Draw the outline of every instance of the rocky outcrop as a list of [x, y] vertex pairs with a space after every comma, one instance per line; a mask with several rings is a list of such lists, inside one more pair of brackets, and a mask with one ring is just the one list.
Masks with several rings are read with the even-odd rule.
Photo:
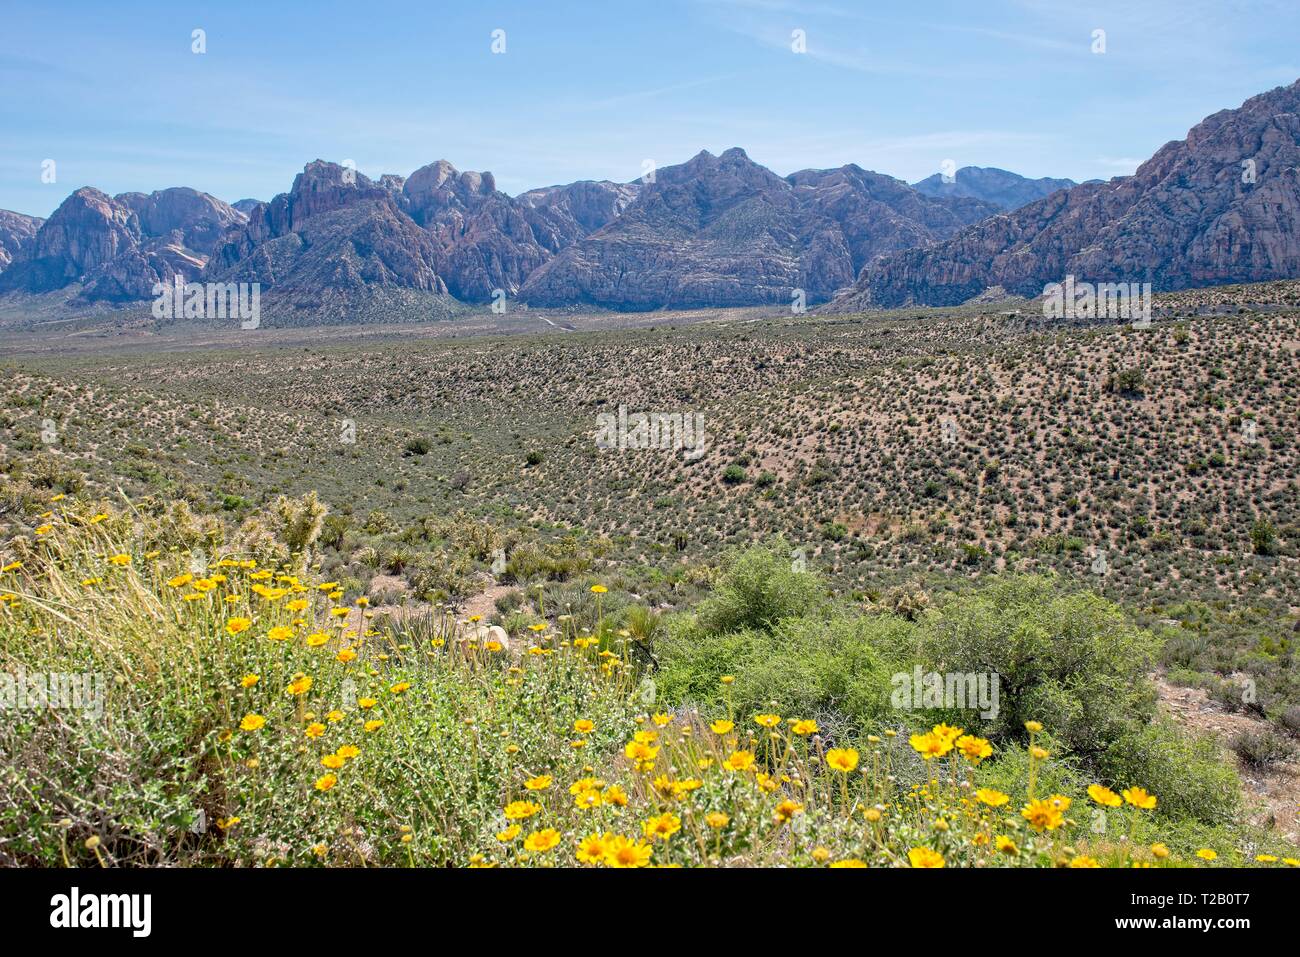
[[917, 304], [948, 305], [961, 303], [996, 285], [1024, 297], [1041, 294], [1045, 285], [1071, 274], [1086, 282], [1151, 282], [1158, 291], [1218, 284], [1265, 281], [1300, 276], [1300, 82], [1249, 99], [1241, 108], [1217, 112], [1192, 129], [1185, 140], [1168, 143], [1132, 175], [1073, 187], [977, 225], [936, 246], [901, 252], [866, 265], [852, 291], [833, 304], [837, 311]]
[[834, 170], [805, 170], [782, 179], [735, 147], [716, 157], [705, 151], [683, 164], [661, 169], [615, 221], [568, 248], [530, 275], [519, 296], [526, 302], [547, 307], [577, 304], [632, 310], [790, 303], [800, 289], [807, 302], [823, 301], [852, 282], [862, 264], [875, 255], [947, 236], [997, 210], [974, 200], [936, 200], [918, 194], [902, 182], [852, 166]]
[[186, 187], [177, 187], [156, 191], [148, 195], [140, 193], [120, 193], [114, 200], [135, 212], [140, 224], [141, 234], [146, 237], [166, 239], [171, 243], [207, 256], [225, 231], [247, 221], [246, 215], [211, 195]]
[[130, 193], [114, 198], [86, 186], [74, 192], [41, 226], [34, 236], [19, 249], [9, 269], [0, 274], [0, 293], [44, 294], [78, 284], [77, 301], [126, 302], [151, 298], [156, 283], [169, 283], [176, 274], [189, 281], [200, 275], [209, 250], [222, 232], [245, 217], [214, 197], [189, 189], [168, 189], [149, 195]]
[[626, 183], [586, 180], [563, 185], [533, 189], [516, 198], [528, 207], [556, 219], [554, 228], [557, 233], [578, 237], [587, 235], [603, 227], [619, 217], [641, 192], [640, 182]]
[[43, 223], [43, 219], [6, 210], [0, 210], [0, 272], [8, 267], [24, 245], [32, 240]]
[[226, 232], [203, 273], [206, 279], [227, 282], [259, 282], [280, 298], [304, 304], [342, 292], [354, 292], [368, 286], [389, 286], [440, 294], [448, 291], [437, 270], [438, 251], [433, 239], [401, 210], [391, 190], [346, 167], [318, 160], [307, 165], [288, 192], [252, 209], [246, 225]]
[[536, 190], [515, 199], [496, 189], [495, 179], [490, 172], [459, 171], [444, 159], [413, 172], [402, 187], [403, 209], [432, 236], [439, 249], [439, 270], [454, 297], [467, 302], [489, 302], [497, 289], [513, 297], [530, 275], [562, 249], [616, 218], [636, 192], [636, 187], [610, 183], [585, 182]]
[[912, 185], [915, 190], [927, 196], [949, 198], [972, 198], [994, 205], [1002, 211], [1014, 210], [1061, 189], [1067, 189], [1077, 185], [1073, 180], [1049, 178], [1030, 179], [1002, 169], [968, 166], [956, 170], [950, 181], [945, 181], [944, 175], [937, 173]]

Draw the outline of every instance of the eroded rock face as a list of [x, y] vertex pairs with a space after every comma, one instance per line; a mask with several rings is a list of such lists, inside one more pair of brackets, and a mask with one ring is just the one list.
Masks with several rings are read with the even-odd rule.
[[142, 237], [137, 218], [131, 210], [95, 188], [83, 187], [70, 195], [42, 226], [31, 243], [24, 247], [20, 261], [6, 277], [25, 266], [37, 267], [28, 272], [34, 280], [38, 273], [52, 283], [48, 288], [56, 288], [95, 272], [117, 257], [137, 247]]
[[1003, 211], [1012, 211], [1061, 189], [1067, 189], [1077, 185], [1073, 180], [1050, 178], [1029, 179], [1012, 172], [996, 168], [967, 166], [956, 170], [950, 182], [945, 182], [943, 174], [937, 173], [912, 185], [915, 190], [927, 196], [954, 198], [973, 198], [996, 206]]
[[222, 232], [245, 217], [212, 196], [181, 187], [148, 194], [130, 193], [114, 198], [87, 186], [74, 192], [19, 250], [10, 268], [0, 275], [0, 292], [48, 293], [80, 282], [80, 300], [122, 302], [151, 298], [156, 283], [168, 283], [178, 273], [190, 282], [202, 272], [208, 251]]
[[1087, 282], [1151, 282], [1158, 291], [1215, 284], [1265, 281], [1300, 276], [1300, 82], [1249, 99], [1241, 108], [1217, 112], [1192, 129], [1185, 140], [1168, 143], [1131, 176], [1073, 187], [977, 225], [939, 245], [902, 252], [867, 265], [852, 292], [836, 302], [836, 309], [959, 304], [995, 285], [1025, 297], [1041, 294], [1045, 285], [1071, 274]]
[[519, 295], [524, 301], [543, 306], [588, 304], [615, 309], [689, 308], [789, 303], [800, 289], [808, 302], [824, 301], [852, 282], [862, 264], [875, 255], [943, 237], [997, 210], [973, 200], [935, 200], [918, 194], [902, 182], [852, 166], [834, 170], [805, 170], [782, 179], [735, 147], [716, 157], [704, 151], [686, 163], [658, 170], [655, 177], [611, 224], [572, 245], [531, 275]]
[[497, 289], [513, 297], [530, 274], [564, 248], [615, 218], [637, 190], [633, 187], [610, 183], [585, 182], [536, 190], [515, 199], [497, 190], [492, 173], [460, 172], [446, 160], [440, 160], [412, 173], [402, 188], [403, 208], [431, 235], [439, 248], [439, 270], [454, 297], [467, 302], [489, 302]]
[[8, 267], [17, 255], [21, 247], [32, 240], [45, 220], [39, 217], [30, 216], [6, 210], [0, 210], [0, 272]]
[[618, 218], [640, 193], [641, 184], [586, 180], [565, 185], [546, 187], [531, 190], [517, 197], [520, 202], [541, 213], [554, 215], [560, 221], [555, 227], [556, 235], [584, 236], [601, 228]]
[[187, 187], [176, 187], [153, 192], [148, 195], [140, 193], [126, 193], [118, 195], [115, 200], [135, 212], [143, 235], [152, 238], [171, 238], [171, 233], [178, 233], [183, 247], [206, 256], [210, 254], [217, 241], [226, 230], [246, 222], [247, 216], [213, 196]]
[[354, 291], [368, 285], [391, 286], [442, 294], [447, 290], [437, 271], [437, 249], [431, 237], [398, 208], [392, 189], [376, 184], [355, 170], [318, 160], [306, 166], [289, 191], [253, 208], [245, 226], [226, 231], [203, 276], [214, 281], [258, 282], [279, 293], [294, 293], [299, 302], [314, 294], [326, 297], [333, 291]]

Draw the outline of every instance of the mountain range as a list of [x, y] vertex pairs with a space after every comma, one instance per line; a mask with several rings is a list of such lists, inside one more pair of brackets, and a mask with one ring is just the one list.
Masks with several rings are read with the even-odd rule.
[[1158, 290], [1300, 276], [1300, 88], [1300, 81], [1215, 114], [1157, 152], [1132, 175], [1078, 184], [1062, 179], [1029, 179], [998, 169], [968, 167], [912, 184], [853, 165], [778, 176], [735, 147], [715, 156], [707, 152], [629, 183], [586, 181], [535, 189], [512, 197], [497, 189], [492, 173], [463, 171], [440, 159], [404, 177], [388, 173], [374, 181], [349, 166], [315, 160], [296, 176], [289, 190], [266, 201], [242, 199], [232, 204], [187, 187], [112, 196], [87, 186], [73, 192], [47, 220], [0, 210], [0, 305], [52, 299], [65, 308], [136, 306], [152, 298], [155, 285], [173, 281], [258, 282], [268, 304], [320, 321], [340, 318], [386, 296], [414, 296], [430, 302], [490, 303], [501, 297], [536, 307], [592, 307], [634, 310], [832, 302], [831, 310], [959, 303], [988, 294], [1035, 295], [1067, 273], [1092, 281], [1151, 281]]
[[838, 299], [835, 307], [846, 311], [913, 304], [956, 305], [994, 288], [1025, 297], [1041, 294], [1045, 285], [1071, 274], [1089, 282], [1151, 282], [1156, 291], [1300, 277], [1300, 86], [1299, 82], [1252, 97], [1239, 108], [1217, 112], [1192, 128], [1185, 139], [1166, 144], [1131, 175], [1077, 185], [983, 222], [950, 239], [875, 260], [862, 271], [852, 292]]
[[1011, 211], [1059, 190], [1077, 185], [1073, 180], [1050, 178], [1029, 179], [1001, 169], [968, 166], [956, 170], [951, 177], [938, 173], [912, 184], [917, 191], [932, 197], [965, 197], [977, 199], [996, 205], [1003, 211]]

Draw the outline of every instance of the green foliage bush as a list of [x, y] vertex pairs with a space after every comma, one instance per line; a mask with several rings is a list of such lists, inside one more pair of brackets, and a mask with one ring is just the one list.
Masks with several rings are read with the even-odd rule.
[[767, 629], [784, 618], [806, 614], [821, 598], [825, 587], [816, 573], [793, 570], [789, 546], [780, 539], [763, 546], [757, 546], [730, 556], [724, 571], [711, 596], [701, 604], [698, 614], [699, 626], [705, 634], [719, 634], [747, 629]]
[[1224, 762], [1217, 743], [1213, 739], [1189, 735], [1167, 721], [1161, 720], [1125, 734], [1112, 742], [1097, 763], [1097, 773], [1117, 788], [1140, 784], [1159, 797], [1158, 812], [1168, 816], [1193, 819], [1205, 824], [1223, 824], [1234, 820], [1241, 803], [1240, 785], [1234, 770]]
[[[720, 634], [707, 634], [690, 624], [672, 629], [660, 645], [661, 670], [655, 679], [668, 701], [714, 703], [725, 700], [744, 718], [775, 705], [784, 715], [816, 716], [825, 723], [847, 724], [862, 732], [892, 720], [889, 710], [890, 677], [898, 668], [896, 655], [910, 640], [913, 626], [899, 618], [837, 615], [826, 618], [816, 616], [784, 618], [771, 629], [751, 628]], [[734, 683], [724, 689], [720, 679], [725, 675], [734, 675]]]
[[1004, 742], [1024, 738], [1024, 721], [1042, 721], [1072, 753], [1091, 760], [1105, 750], [1113, 741], [1150, 720], [1155, 712], [1156, 691], [1148, 678], [1157, 646], [1148, 633], [1134, 627], [1115, 604], [1088, 592], [1064, 593], [1052, 579], [1032, 575], [997, 579], [967, 594], [952, 599], [925, 618], [920, 654], [926, 666], [944, 672], [993, 672], [1000, 677], [999, 714], [991, 724], [982, 728], [985, 735]]

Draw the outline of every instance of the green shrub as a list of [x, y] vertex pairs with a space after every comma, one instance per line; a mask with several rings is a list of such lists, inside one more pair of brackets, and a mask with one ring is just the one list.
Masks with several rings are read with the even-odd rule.
[[[889, 701], [891, 675], [901, 668], [899, 655], [914, 639], [915, 626], [896, 617], [837, 615], [827, 618], [813, 616], [782, 619], [772, 630], [753, 628], [722, 634], [704, 634], [688, 620], [671, 629], [660, 645], [658, 686], [667, 699], [676, 702], [714, 703], [727, 701], [741, 720], [774, 706], [785, 716], [816, 717], [824, 723], [841, 724], [853, 732], [877, 731], [892, 718]], [[725, 675], [734, 675], [734, 683], [724, 688], [720, 680]]]
[[1258, 770], [1264, 770], [1288, 760], [1294, 753], [1295, 749], [1291, 742], [1282, 734], [1270, 728], [1266, 728], [1256, 731], [1244, 731], [1236, 735], [1232, 741], [1232, 749], [1245, 763]]
[[1156, 646], [1149, 633], [1133, 627], [1119, 607], [1089, 592], [1064, 593], [1051, 579], [1034, 576], [1017, 576], [998, 580], [951, 600], [926, 616], [921, 656], [934, 669], [943, 672], [998, 674], [1000, 681], [999, 714], [983, 731], [1003, 743], [1024, 738], [1024, 721], [1036, 719], [1051, 729], [1066, 748], [1085, 759], [1097, 756], [1120, 736], [1149, 721], [1154, 714], [1156, 695], [1148, 676]]
[[712, 594], [700, 606], [698, 616], [699, 625], [705, 633], [717, 634], [749, 628], [758, 629], [770, 628], [782, 618], [805, 614], [818, 602], [825, 588], [816, 573], [795, 571], [789, 556], [790, 548], [780, 539], [766, 545], [752, 547], [730, 557]]
[[1241, 802], [1240, 785], [1235, 771], [1225, 763], [1214, 739], [1190, 735], [1164, 719], [1132, 731], [1112, 742], [1098, 762], [1096, 770], [1112, 787], [1142, 786], [1158, 797], [1158, 813], [1167, 816], [1193, 819], [1205, 824], [1228, 824], [1235, 818]]

